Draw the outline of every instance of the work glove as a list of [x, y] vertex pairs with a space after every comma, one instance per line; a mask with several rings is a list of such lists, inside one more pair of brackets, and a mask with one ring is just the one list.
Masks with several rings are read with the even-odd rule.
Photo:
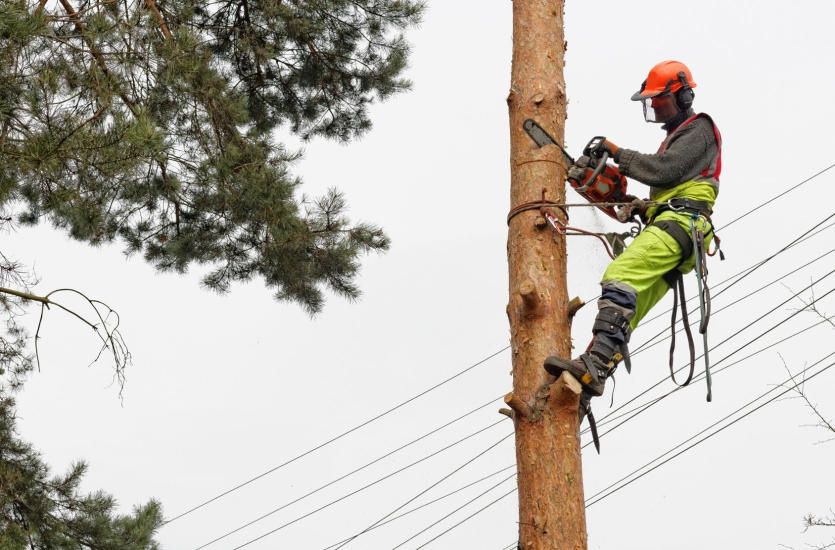
[[646, 222], [646, 212], [649, 206], [646, 200], [641, 199], [631, 195], [627, 195], [623, 197], [623, 202], [627, 202], [630, 203], [618, 208], [617, 215], [620, 222], [627, 223], [633, 219], [636, 214], [642, 221]]
[[616, 145], [607, 139], [604, 141], [602, 146], [604, 150], [608, 152], [611, 159], [614, 160], [616, 155], [620, 148]]

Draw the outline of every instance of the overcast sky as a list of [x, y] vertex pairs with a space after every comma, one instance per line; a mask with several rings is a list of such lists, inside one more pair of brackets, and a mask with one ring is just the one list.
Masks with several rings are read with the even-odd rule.
[[[22, 229], [4, 238], [3, 253], [36, 267], [41, 291], [74, 286], [116, 308], [133, 356], [122, 405], [106, 362], [87, 368], [97, 344], [82, 326], [57, 311], [48, 312], [41, 340], [41, 366], [19, 397], [20, 431], [58, 471], [80, 458], [91, 464], [84, 488], [111, 491], [125, 508], [157, 497], [169, 518], [380, 413], [508, 345], [506, 239], [509, 181], [507, 97], [510, 74], [512, 1], [430, 0], [424, 23], [409, 35], [414, 50], [408, 72], [415, 90], [375, 107], [372, 133], [348, 146], [314, 140], [295, 167], [310, 195], [335, 185], [347, 194], [353, 217], [382, 225], [394, 241], [390, 253], [365, 259], [358, 303], [332, 297], [323, 313], [312, 319], [294, 305], [275, 302], [260, 281], [238, 286], [222, 297], [199, 288], [199, 269], [185, 276], [156, 273], [139, 258], [124, 258], [119, 244], [92, 250], [47, 227]], [[568, 114], [565, 145], [577, 154], [590, 136], [602, 134], [624, 147], [653, 152], [664, 134], [629, 99], [656, 61], [675, 58], [688, 64], [697, 83], [695, 107], [713, 115], [724, 136], [724, 170], [715, 219], [719, 227], [755, 205], [835, 162], [831, 125], [835, 117], [832, 25], [835, 2], [694, 1], [568, 2], [566, 10]], [[788, 400], [767, 407], [588, 509], [589, 549], [803, 548], [805, 543], [828, 542], [827, 532], [802, 534], [801, 516], [835, 507], [834, 443], [816, 445], [827, 433], [802, 426], [816, 421], [799, 400]], [[374, 423], [160, 530], [159, 539], [167, 550], [195, 548], [358, 467], [511, 389], [510, 356], [506, 351], [441, 388]], [[603, 455], [584, 450], [585, 495], [592, 495], [783, 381], [787, 376], [778, 352], [795, 371], [835, 350], [835, 327], [824, 325], [715, 375], [713, 404], [705, 403], [703, 382], [677, 393], [603, 439]], [[392, 478], [246, 547], [253, 549], [321, 549], [358, 532], [395, 509], [512, 431], [508, 420]], [[774, 252], [831, 212], [835, 169], [720, 233], [728, 260], [711, 259], [709, 276], [714, 284]], [[209, 547], [221, 549], [236, 547], [499, 420], [498, 401], [454, 425]], [[502, 549], [517, 539], [516, 498], [513, 494], [432, 543], [430, 548]], [[751, 298], [713, 316], [709, 338], [715, 345], [832, 268], [831, 255]], [[505, 473], [365, 535], [347, 548], [390, 549], [501, 480]], [[833, 229], [776, 258], [714, 302], [715, 310], [832, 248]], [[592, 299], [608, 259], [593, 239], [569, 241], [569, 294]], [[512, 437], [413, 502], [417, 506], [514, 463]], [[666, 375], [666, 343], [634, 359], [633, 374], [619, 373], [614, 401], [616, 407]], [[714, 364], [803, 305], [794, 300], [711, 353]], [[511, 480], [402, 547], [415, 548], [514, 487]], [[733, 356], [734, 360], [814, 323], [815, 314], [803, 313]], [[808, 394], [832, 417], [835, 376], [828, 372], [808, 383]], [[574, 321], [574, 340], [583, 346], [589, 337], [594, 307], [587, 307]], [[617, 225], [588, 211], [575, 211], [571, 222], [592, 229]], [[666, 316], [637, 330], [633, 348], [666, 326]], [[609, 393], [595, 405], [599, 417], [608, 411]], [[816, 297], [833, 288], [829, 278], [815, 287]], [[821, 311], [835, 311], [835, 301], [823, 299]]]

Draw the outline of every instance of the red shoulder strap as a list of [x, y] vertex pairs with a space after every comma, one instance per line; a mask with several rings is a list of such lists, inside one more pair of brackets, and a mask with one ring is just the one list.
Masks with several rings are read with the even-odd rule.
[[666, 151], [668, 145], [679, 131], [698, 118], [706, 118], [711, 124], [717, 145], [717, 155], [713, 162], [701, 172], [701, 176], [715, 179], [718, 183], [722, 165], [722, 138], [717, 126], [711, 117], [705, 113], [697, 113], [687, 119], [675, 128], [665, 139], [662, 143], [659, 149], [659, 153]]

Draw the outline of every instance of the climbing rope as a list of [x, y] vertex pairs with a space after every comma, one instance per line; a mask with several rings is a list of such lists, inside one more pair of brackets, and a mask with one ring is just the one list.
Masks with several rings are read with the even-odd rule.
[[[508, 214], [507, 219], [508, 226], [511, 220], [517, 215], [523, 212], [543, 208], [559, 208], [565, 215], [568, 220], [568, 208], [587, 207], [597, 208], [600, 207], [622, 207], [634, 205], [633, 201], [623, 202], [605, 202], [583, 203], [560, 203], [543, 199], [539, 201], [533, 201], [522, 203], [511, 209]], [[641, 202], [648, 207], [652, 207], [659, 206], [666, 203], [646, 200]]]
[[[522, 203], [511, 209], [507, 217], [508, 226], [514, 217], [523, 212], [538, 209], [542, 215], [557, 233], [564, 236], [588, 236], [597, 238], [601, 242], [609, 257], [613, 260], [625, 247], [625, 238], [634, 238], [641, 230], [641, 226], [638, 222], [629, 232], [620, 233], [610, 232], [606, 233], [596, 232], [568, 225], [564, 223], [552, 213], [546, 209], [551, 208], [557, 208], [562, 211], [566, 221], [569, 219], [568, 208], [575, 207], [607, 207], [630, 206], [634, 204], [632, 201], [626, 202], [565, 203], [551, 201], [544, 199]], [[643, 201], [647, 207], [663, 204], [653, 201]]]

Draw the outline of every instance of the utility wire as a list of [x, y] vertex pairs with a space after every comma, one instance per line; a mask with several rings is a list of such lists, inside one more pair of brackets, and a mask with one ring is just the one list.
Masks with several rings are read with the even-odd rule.
[[[811, 380], [835, 366], [835, 362], [829, 364], [798, 382], [791, 375], [780, 387], [784, 387], [788, 383], [795, 382], [792, 386], [736, 419], [697, 441], [670, 457], [622, 485], [614, 487], [619, 483], [630, 477], [659, 459], [674, 451], [709, 430], [750, 406], [777, 389], [776, 387], [761, 395], [678, 445], [599, 492], [587, 499], [585, 508], [588, 508], [622, 489], [674, 459], [725, 430], [763, 408], [767, 405], [776, 401], [791, 391], [795, 391], [796, 387]], [[491, 505], [508, 496], [518, 489], [514, 489], [489, 504], [483, 508], [437, 536], [418, 548], [422, 548], [438, 538], [484, 510]], [[805, 373], [816, 365], [831, 357], [835, 352], [832, 352], [814, 364], [804, 369], [801, 374]], [[504, 547], [503, 550], [512, 550], [514, 547], [518, 548], [519, 540]]]
[[[807, 267], [813, 263], [832, 253], [835, 249], [805, 264], [799, 268], [793, 270], [772, 282], [759, 289], [748, 294], [742, 298], [738, 299], [730, 304], [727, 305], [721, 309], [716, 312], [717, 313], [737, 303], [738, 303], [744, 299], [753, 295], [765, 288], [772, 285], [777, 282], [790, 275], [795, 273], [801, 269]], [[772, 313], [778, 308], [787, 302], [784, 302], [775, 308], [768, 312], [767, 314], [760, 317], [730, 337], [721, 342], [712, 348], [710, 349], [714, 349], [722, 345], [728, 341], [732, 338], [738, 335], [743, 331], [762, 319], [768, 314]], [[648, 404], [642, 405], [638, 408], [634, 415], [627, 419], [627, 421], [630, 420], [653, 405], [659, 402], [663, 398], [668, 396], [671, 392], [653, 401]], [[737, 352], [766, 334], [767, 333], [763, 333], [753, 340], [749, 341], [743, 348], [740, 348], [722, 359], [714, 365], [717, 366], [722, 362]], [[755, 264], [754, 269], [755, 269], [762, 265], [767, 261], [771, 259], [776, 256], [779, 252], [776, 254], [774, 254], [765, 260], [757, 264]], [[724, 369], [743, 361], [741, 360], [730, 364], [722, 369], [716, 371], [717, 373]], [[790, 318], [783, 321], [771, 329], [769, 331], [786, 322], [794, 316], [793, 314]], [[625, 421], [606, 432], [607, 433], [616, 429], [625, 423]], [[771, 346], [769, 346], [753, 354], [746, 357], [748, 358], [761, 352]], [[796, 240], [788, 245], [789, 247], [797, 243], [800, 239], [794, 239]], [[606, 424], [605, 420], [607, 419], [609, 415], [603, 419], [602, 418], [600, 424]], [[800, 237], [801, 238], [808, 236], [809, 230]], [[664, 381], [666, 377], [659, 383], [649, 389], [651, 389], [655, 387]], [[800, 291], [802, 292], [813, 286], [811, 285]], [[812, 284], [820, 282], [824, 278], [822, 278]], [[813, 230], [821, 224], [818, 224], [811, 229]], [[750, 269], [745, 276], [751, 273]], [[610, 419], [610, 422], [616, 420], [614, 419]], [[812, 327], [809, 327], [803, 331], [807, 330]], [[794, 337], [795, 336], [800, 333], [795, 333]], [[678, 370], [680, 370], [686, 367], [682, 367]], [[645, 392], [640, 395], [643, 395], [647, 392]], [[784, 250], [788, 248], [785, 246]], [[786, 340], [786, 339], [780, 341], [782, 342]], [[821, 323], [817, 323], [815, 326]]]
[[[786, 342], [823, 324], [831, 322], [831, 318], [828, 318], [814, 323], [792, 334], [762, 348], [744, 357], [713, 371], [713, 374], [718, 374], [727, 369], [745, 361], [770, 349], [776, 346]], [[601, 420], [598, 424], [598, 428], [625, 417], [629, 417], [637, 411], [644, 412], [640, 409], [648, 408], [669, 395], [683, 389], [683, 387], [677, 386], [669, 392], [660, 397], [654, 399], [647, 403], [644, 403], [635, 408], [611, 417], [606, 417], [606, 421]], [[695, 376], [691, 384], [699, 381], [704, 378], [704, 374], [701, 373]], [[619, 424], [601, 435], [601, 437], [621, 425]]]
[[381, 413], [298, 455], [247, 480], [165, 521], [162, 525], [164, 526], [190, 514], [244, 487], [305, 457], [382, 418], [450, 382], [492, 359], [511, 347], [506, 346], [501, 349], [476, 362], [462, 370], [421, 392], [405, 400]]
[[420, 441], [429, 437], [484, 408], [503, 397], [499, 396], [440, 426], [426, 433], [351, 471], [293, 500], [281, 505], [262, 515], [232, 530], [227, 532], [200, 546], [195, 550], [201, 550], [234, 534], [282, 510], [307, 498], [397, 453]]
[[[308, 450], [213, 497], [165, 521], [164, 526], [196, 511], [268, 475], [301, 459], [391, 413], [395, 411], [459, 377], [510, 348], [507, 346], [460, 371], [452, 376], [375, 416]], [[833, 168], [835, 163], [827, 167], [785, 191], [773, 197], [744, 213], [719, 229], [725, 229], [744, 218], [814, 179]], [[738, 275], [743, 275], [728, 287], [733, 286], [773, 258], [809, 237], [805, 236], [821, 224], [819, 223], [800, 237], [776, 253], [747, 270], [731, 277], [731, 280]], [[634, 353], [642, 351], [645, 347], [646, 343]], [[835, 216], [834, 212], [823, 221]], [[651, 321], [659, 317], [663, 313], [647, 321]], [[251, 522], [258, 521], [269, 514]], [[328, 484], [315, 491], [324, 489]], [[300, 498], [307, 498], [311, 493]], [[213, 541], [203, 546], [206, 546], [217, 541]], [[286, 507], [293, 503], [287, 503]], [[723, 293], [728, 288], [722, 290]], [[336, 483], [337, 479], [331, 483]]]
[[797, 184], [786, 190], [778, 194], [755, 207], [744, 213], [726, 224], [719, 229], [723, 230], [774, 201], [779, 199], [809, 182], [835, 167], [835, 162]]
[[[646, 394], [653, 389], [661, 385], [666, 381], [667, 377], [665, 376], [657, 382], [634, 397], [626, 402], [620, 405], [600, 419], [598, 421], [598, 426], [606, 425], [607, 420], [611, 421], [610, 418], [619, 411], [621, 410], [637, 399]], [[794, 270], [774, 280], [768, 284], [772, 284], [778, 282], [788, 276], [795, 273], [798, 270]], [[835, 248], [829, 252], [804, 265], [803, 267], [810, 265], [815, 262], [824, 257], [833, 251], [835, 251]], [[758, 290], [748, 294], [737, 300], [733, 303], [737, 303], [754, 294], [762, 289], [758, 289]], [[646, 349], [648, 349], [643, 347], [631, 353], [632, 357], [633, 356]], [[715, 315], [730, 306], [728, 304], [713, 314]], [[684, 367], [680, 367], [676, 372], [680, 372]], [[588, 427], [582, 432], [584, 433], [588, 432]], [[711, 351], [719, 346], [715, 346], [708, 351]], [[753, 322], [756, 323], [757, 321]], [[663, 339], [666, 340], [667, 338]]]
[[[792, 391], [801, 383], [806, 383], [835, 366], [835, 362], [829, 364], [783, 391], [741, 416], [688, 446], [623, 484], [611, 490], [611, 486], [590, 498], [586, 505], [587, 508], [619, 491], [689, 450], [718, 434], [771, 403]], [[625, 477], [630, 477], [657, 460], [691, 441], [708, 430], [715, 427], [735, 414], [740, 412], [777, 389], [773, 388], [702, 431], [631, 473]], [[816, 363], [818, 364], [835, 353], [834, 351]], [[793, 382], [792, 376], [782, 385]], [[613, 485], [622, 482], [623, 478]], [[802, 372], [807, 372], [809, 367]]]
[[[799, 314], [807, 310], [799, 310], [779, 322], [764, 332], [761, 333], [718, 361], [714, 366], [721, 364], [724, 361], [746, 347], [778, 327], [784, 324]], [[682, 388], [677, 387], [672, 390], [649, 402], [636, 408], [634, 413], [621, 423], [610, 429], [601, 436], [611, 432], [642, 413], [672, 394]], [[660, 385], [663, 381], [657, 383], [640, 394], [636, 396], [610, 413], [602, 418], [601, 421], [607, 420], [610, 416], [630, 403], [634, 402], [639, 397], [647, 393], [652, 389]], [[711, 349], [712, 350], [726, 342], [777, 309], [776, 307], [774, 309], [752, 322], [736, 333]], [[835, 287], [821, 297], [817, 298], [808, 305], [811, 305], [835, 291]], [[794, 298], [799, 295], [802, 290], [791, 297]], [[726, 367], [715, 372], [719, 373], [726, 368]], [[676, 372], [679, 371], [686, 367], [680, 367]], [[697, 380], [701, 379], [702, 375], [696, 377]], [[584, 447], [589, 445], [591, 443], [586, 443]], [[587, 428], [583, 433], [589, 430]], [[769, 347], [765, 347], [762, 351]], [[805, 331], [800, 331], [798, 334]], [[819, 322], [818, 324], [823, 324]]]
[[[167, 520], [162, 525], [164, 526], [190, 514], [266, 476], [299, 460], [391, 413], [466, 373], [510, 348], [510, 345], [505, 347], [422, 392], [367, 420], [312, 448], [235, 486], [212, 497]], [[785, 191], [777, 195], [744, 213], [721, 228], [726, 228], [754, 212], [809, 182], [831, 169], [835, 164], [834, 163]], [[751, 272], [774, 257], [772, 256], [753, 268]], [[775, 254], [776, 255], [784, 251], [785, 249]], [[744, 276], [750, 275], [749, 271]], [[648, 321], [654, 320], [657, 316]]]
[[[769, 257], [762, 261], [757, 264], [756, 264], [749, 269], [740, 274], [739, 278], [733, 281], [734, 282], [727, 286], [729, 287], [723, 289], [719, 294], [726, 291], [737, 284], [742, 280], [749, 276], [757, 270], [775, 257], [803, 241], [811, 237], [808, 237], [809, 233], [813, 232], [816, 229], [826, 221], [827, 221], [832, 218], [835, 214], [834, 212], [833, 214], [829, 215], [825, 220], [819, 223], [814, 226], [808, 231], [793, 241], [788, 245]], [[735, 223], [741, 220], [751, 214], [780, 198], [784, 196], [790, 192], [804, 185], [810, 181], [811, 181], [824, 173], [835, 167], [835, 163], [822, 170], [810, 177], [802, 181], [791, 188], [779, 194], [764, 202], [752, 209], [746, 212], [734, 219], [730, 222], [726, 224], [722, 227], [719, 229], [725, 229], [729, 227]], [[776, 326], [761, 334], [744, 345], [723, 358], [720, 362], [726, 359], [735, 354], [742, 349], [743, 349], [769, 332], [781, 324], [782, 324], [782, 322], [777, 324]], [[444, 534], [448, 532], [456, 527], [465, 521], [487, 508], [487, 507], [485, 507], [480, 510], [474, 514], [470, 516], [458, 524], [457, 524], [446, 531], [445, 531], [436, 537], [427, 542], [426, 544], [435, 540]], [[512, 490], [511, 492], [504, 495], [495, 501], [491, 502], [493, 503], [488, 504], [488, 507], [493, 504], [502, 498], [507, 497], [510, 493], [514, 492]], [[797, 269], [788, 274], [783, 276], [780, 280], [798, 271], [800, 269]], [[732, 305], [733, 305], [739, 302], [741, 300], [738, 300], [721, 309], [726, 309]], [[755, 293], [760, 291], [775, 283], [771, 283], [765, 287], [758, 289]], [[831, 253], [833, 251], [831, 251], [826, 254], [825, 255], [820, 257], [813, 261], [816, 261], [827, 255]], [[783, 322], [787, 321], [795, 316], [797, 314], [793, 314], [787, 319]], [[513, 547], [513, 546], [518, 544], [518, 540], [517, 543], [514, 543], [508, 546], [511, 548]], [[754, 323], [755, 323], [762, 319], [764, 317], [761, 317], [754, 321]], [[732, 337], [737, 335], [741, 333], [741, 331], [736, 332]], [[729, 340], [727, 339], [722, 342], [718, 345], [721, 345]], [[833, 291], [832, 290], [823, 295], [825, 296], [831, 293]], [[822, 230], [817, 233], [811, 236], [814, 236], [820, 233], [824, 230]], [[711, 437], [717, 433], [718, 433], [718, 431], [713, 434], [712, 434], [707, 438]], [[832, 224], [823, 229], [826, 229], [830, 227], [835, 224]], [[404, 543], [409, 541], [410, 540], [415, 537], [411, 537], [413, 538], [407, 539]], [[820, 373], [820, 372], [809, 378], [810, 379]], [[826, 368], [828, 368], [834, 365], [835, 365], [835, 364], [827, 366]], [[439, 521], [439, 522], [446, 518], [447, 516], [446, 516], [440, 520]], [[752, 413], [749, 413], [742, 417], [743, 418], [748, 415]], [[437, 521], [436, 523], [431, 526], [430, 527], [430, 528], [438, 523]], [[806, 267], [810, 264], [806, 264], [806, 265], [802, 267]], [[753, 410], [757, 410], [762, 407], [758, 407], [758, 408]], [[817, 323], [815, 326], [816, 326], [822, 323]], [[726, 428], [722, 428], [720, 431], [724, 430]], [[748, 295], [749, 298], [753, 293]], [[753, 323], [748, 325], [748, 326], [752, 326]], [[782, 392], [784, 393], [780, 395], [783, 395], [787, 392]], [[732, 279], [738, 276], [735, 276], [730, 279]], [[801, 310], [796, 313], [798, 313], [804, 310]], [[660, 315], [655, 317], [655, 318], [660, 317]], [[742, 330], [744, 330], [749, 327], [746, 327]], [[646, 349], [646, 346], [644, 346], [644, 349]], [[736, 421], [732, 423], [731, 424], [731, 425], [736, 422]], [[599, 498], [598, 500], [594, 502], [596, 502], [600, 500]], [[422, 546], [418, 548], [422, 548], [424, 546]], [[724, 367], [726, 368], [731, 365]], [[742, 419], [741, 418], [737, 420], [737, 421]], [[688, 448], [688, 449], [693, 447], [692, 446]], [[719, 346], [713, 346], [715, 347], [713, 348], [717, 347]], [[640, 349], [636, 351], [641, 351]], [[736, 363], [734, 363], [730, 364], [732, 365]], [[699, 433], [703, 433], [705, 432], [701, 432]], [[642, 476], [646, 474], [642, 474]], [[402, 542], [400, 546], [402, 546]], [[663, 462], [666, 463], [667, 461]], [[812, 263], [814, 262], [809, 262]], [[768, 348], [763, 348], [766, 349]], [[698, 433], [697, 436], [699, 435]], [[670, 457], [673, 458], [675, 457]], [[657, 465], [656, 468], [658, 467]], [[592, 504], [594, 503], [593, 501]]]
[[[725, 310], [756, 295], [766, 289], [772, 286], [803, 269], [817, 262], [835, 252], [835, 247], [827, 252], [799, 267], [774, 279], [762, 286], [742, 296], [711, 313], [712, 317]], [[633, 355], [652, 348], [662, 343], [670, 338], [670, 330], [666, 328], [645, 342], [635, 351]], [[680, 334], [684, 329], [683, 327], [676, 330], [674, 334]], [[695, 326], [699, 321], [695, 320], [690, 323], [691, 327]], [[666, 338], [656, 339], [666, 333], [668, 335]]]
[[[327, 508], [361, 492], [383, 481], [433, 457], [461, 443], [466, 440], [495, 426], [505, 421], [505, 419], [500, 419], [494, 423], [449, 445], [399, 469], [360, 488], [329, 502], [322, 506], [303, 515], [293, 519], [234, 548], [234, 550], [238, 550], [275, 533], [285, 528], [317, 513]], [[503, 438], [499, 442], [514, 434], [512, 432]], [[350, 540], [360, 535], [355, 535]]]
[[[718, 295], [739, 283], [740, 281], [749, 276], [754, 272], [761, 267], [766, 263], [778, 255], [784, 252], [809, 237], [806, 236], [813, 231], [823, 223], [828, 220], [835, 215], [835, 213], [833, 213], [824, 220], [824, 221], [817, 224], [811, 229], [793, 241], [788, 245], [759, 263], [754, 265], [753, 267], [743, 272], [743, 274], [726, 288], [723, 289]], [[728, 228], [730, 226], [758, 210], [762, 208], [787, 194], [788, 193], [798, 188], [826, 172], [835, 166], [835, 164], [833, 164], [823, 170], [804, 180], [798, 184], [787, 190], [764, 202], [752, 209], [731, 221], [721, 228], [722, 229]], [[780, 280], [798, 271], [804, 267], [806, 267], [812, 263], [824, 257], [832, 252], [831, 251], [806, 264], [800, 268], [796, 269], [777, 280]], [[730, 354], [724, 357], [720, 362], [725, 359], [736, 353], [757, 339], [766, 334], [776, 327], [772, 327], [772, 329], [770, 329], [753, 340], [741, 348], [739, 348]], [[753, 293], [749, 293], [746, 297], [749, 297], [775, 283], [773, 282], [763, 287], [762, 287]], [[735, 304], [742, 300], [737, 300], [717, 311], [717, 313], [723, 309], [726, 309], [731, 306]], [[648, 347], [652, 347], [653, 344], [649, 346], [644, 345], [640, 349], [636, 351], [636, 353], [644, 349], [648, 349]], [[400, 545], [401, 546], [412, 539], [412, 537]], [[728, 338], [719, 344], [720, 345], [728, 341]], [[735, 336], [737, 335], [742, 331], [739, 331], [732, 336]], [[754, 322], [757, 322], [763, 318], [761, 317]], [[446, 516], [440, 520], [441, 521], [449, 516]], [[793, 315], [788, 318], [790, 319], [795, 316]], [[431, 526], [435, 526], [438, 522], [437, 522]], [[737, 363], [735, 362], [728, 366], [735, 364]], [[348, 543], [349, 542], [354, 539], [349, 539]], [[504, 498], [507, 494], [506, 495], [500, 498]], [[361, 532], [357, 537], [362, 534]], [[779, 323], [778, 326], [783, 323]], [[449, 531], [445, 531], [443, 534]], [[430, 542], [436, 539], [432, 539]], [[469, 517], [464, 520], [469, 519]], [[418, 536], [420, 533], [419, 534], [414, 536]], [[831, 227], [831, 225], [827, 227]], [[747, 326], [751, 326], [750, 324]]]
[[[635, 409], [633, 409], [634, 413], [630, 415], [624, 420], [599, 436], [601, 438], [638, 416], [671, 395], [682, 389], [681, 387], [676, 387], [668, 392], [641, 405]], [[799, 310], [776, 325], [757, 336], [730, 354], [721, 359], [720, 363], [738, 351], [749, 345], [769, 332], [805, 310]], [[777, 344], [772, 344], [749, 356], [743, 359], [719, 369], [717, 373], [728, 368], [769, 348]], [[828, 318], [813, 325], [816, 326], [828, 321]], [[823, 296], [821, 298], [835, 291], [835, 287]], [[583, 448], [588, 447], [592, 442], [588, 442], [581, 447]], [[799, 334], [812, 327], [807, 328], [795, 334]], [[695, 379], [698, 380], [702, 378], [702, 374]], [[816, 299], [812, 304], [819, 299]]]
[[[759, 317], [709, 349], [711, 351], [726, 343], [761, 320], [804, 292], [825, 279], [835, 273], [835, 268], [832, 271], [814, 281], [807, 286]], [[765, 335], [793, 318], [806, 310], [802, 309], [797, 311], [759, 335], [731, 353], [725, 356], [713, 365], [716, 366]], [[601, 422], [613, 414], [645, 395], [665, 382], [667, 378], [664, 377], [653, 385], [634, 396], [602, 418]], [[835, 287], [816, 299], [812, 303], [819, 301], [833, 292], [835, 292]], [[683, 366], [675, 371], [676, 373], [688, 367]], [[696, 360], [700, 359], [705, 354], [701, 354]]]
[[512, 478], [517, 477], [515, 472], [469, 500], [416, 533], [392, 548], [391, 550], [395, 550], [403, 546], [429, 530], [440, 523], [463, 509], [500, 486]]
[[[797, 375], [791, 376], [780, 386], [773, 388], [734, 411], [666, 452], [627, 475], [586, 500], [586, 509], [615, 493], [674, 459], [746, 418], [767, 405], [776, 401], [791, 391], [795, 391], [796, 387], [811, 380], [835, 366], [835, 361], [799, 381], [795, 381]], [[617, 485], [655, 462], [730, 418], [774, 391], [779, 387], [785, 387], [789, 383], [794, 383], [792, 386], [724, 426], [700, 439], [682, 450], [622, 485]], [[800, 374], [804, 374], [814, 367], [832, 356], [834, 351], [803, 370]], [[504, 547], [503, 550], [510, 550], [518, 546], [519, 540]]]
[[441, 483], [480, 458], [509, 438], [514, 435], [513, 431], [497, 442], [486, 448], [472, 458], [468, 460], [426, 488], [421, 491], [411, 498], [360, 532], [351, 537], [348, 541], [337, 547], [337, 550], [341, 549], [355, 539], [364, 534], [380, 523], [396, 513], [401, 509], [428, 492], [437, 486]]
[[[481, 482], [496, 476], [501, 473], [511, 468], [515, 469], [517, 464], [513, 463], [490, 474], [448, 493], [437, 498], [415, 507], [403, 513], [388, 519], [373, 528], [376, 529], [381, 527], [429, 506], [465, 490]], [[330, 550], [345, 542], [350, 541], [350, 537], [332, 544], [321, 550]], [[514, 473], [511, 477], [517, 475]]]
[[483, 512], [493, 505], [497, 503], [518, 490], [515, 486], [514, 488], [489, 503], [472, 514], [468, 516], [423, 544], [415, 549], [418, 550], [427, 546], [431, 543], [450, 532], [469, 520]]
[[[622, 485], [617, 485], [655, 462], [730, 418], [774, 391], [777, 387], [771, 389], [681, 443], [620, 479], [587, 499], [585, 507], [588, 508], [622, 489], [674, 459], [751, 415], [767, 405], [776, 401], [799, 386], [811, 380], [835, 366], [835, 361], [797, 382], [795, 380], [797, 375], [789, 377], [780, 387], [785, 387], [787, 383], [795, 382], [792, 386], [736, 419], [704, 437]], [[803, 370], [800, 374], [804, 374], [816, 365], [831, 357], [835, 352], [829, 354]], [[501, 550], [510, 550], [518, 546], [519, 540], [506, 546]], [[459, 523], [428, 542], [431, 542], [459, 525]], [[497, 500], [505, 497], [518, 489], [514, 489]], [[486, 507], [473, 514], [481, 513]], [[493, 501], [490, 505], [498, 501]], [[464, 520], [469, 519], [472, 515]]]
[[[715, 298], [723, 294], [728, 290], [755, 272], [764, 265], [773, 259], [808, 239], [818, 235], [830, 227], [835, 226], [835, 222], [817, 231], [815, 231], [819, 226], [835, 216], [835, 212], [832, 212], [825, 218], [810, 228], [777, 251], [769, 256], [740, 272], [719, 283], [717, 287], [729, 281], [734, 280], [727, 286], [713, 296]], [[665, 315], [671, 313], [672, 309], [667, 309], [644, 322], [645, 325]], [[652, 337], [649, 341], [653, 340], [666, 332], [666, 328], [659, 333]], [[638, 353], [645, 347], [646, 343], [644, 343], [633, 352]], [[689, 301], [696, 299], [696, 297], [692, 297]]]
[[[676, 386], [671, 390], [662, 395], [642, 404], [637, 407], [608, 420], [603, 424], [608, 424], [616, 420], [624, 417], [628, 417], [625, 421], [618, 424], [599, 436], [602, 437], [626, 423], [628, 421], [639, 415], [669, 396], [689, 386]], [[743, 362], [759, 354], [796, 337], [797, 336], [826, 323], [831, 323], [831, 317], [827, 317], [792, 334], [768, 345], [746, 356], [718, 369], [714, 373], [716, 374]], [[704, 373], [697, 374], [691, 383], [701, 381], [704, 377]], [[587, 443], [584, 447], [589, 445], [591, 443]]]

